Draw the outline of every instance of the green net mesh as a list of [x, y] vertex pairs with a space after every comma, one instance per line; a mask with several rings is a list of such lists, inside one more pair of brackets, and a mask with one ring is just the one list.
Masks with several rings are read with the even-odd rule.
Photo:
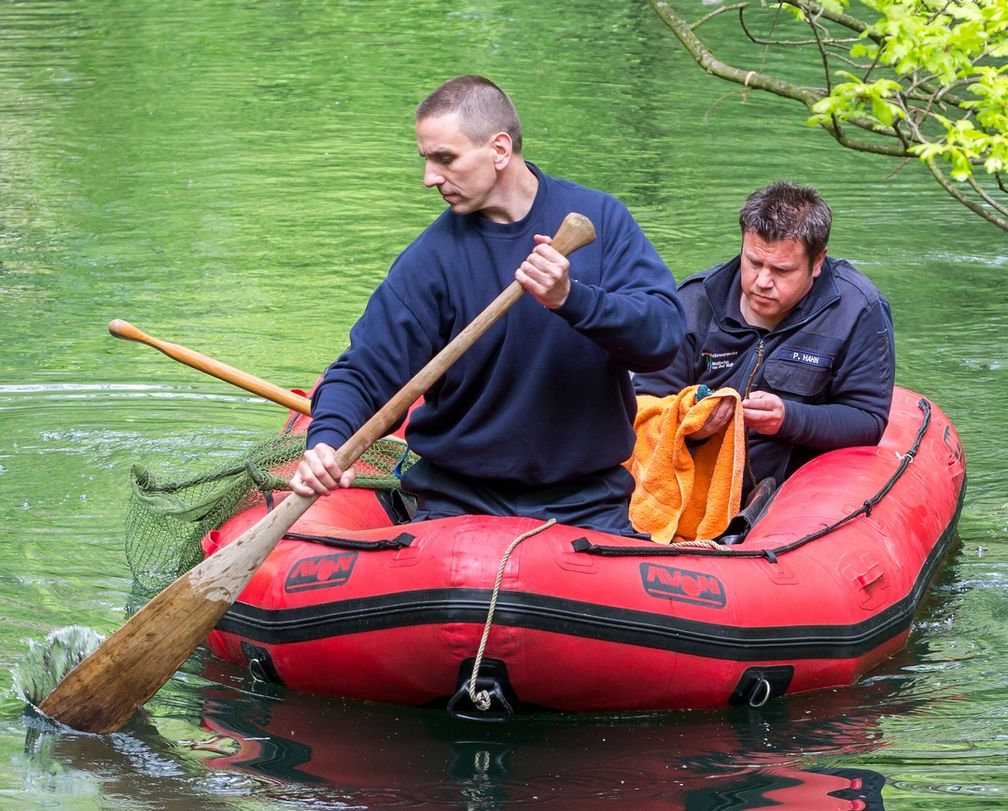
[[[201, 540], [208, 531], [219, 527], [237, 512], [263, 499], [268, 491], [287, 489], [297, 461], [305, 449], [305, 435], [300, 433], [281, 433], [258, 441], [239, 456], [213, 470], [176, 481], [161, 481], [145, 468], [134, 466], [131, 473], [132, 493], [126, 512], [125, 531], [125, 550], [134, 580], [134, 598], [146, 599], [161, 591], [183, 573], [202, 560]], [[397, 489], [400, 483], [395, 468], [402, 472], [417, 460], [403, 441], [388, 437], [377, 442], [355, 463], [356, 475], [354, 486], [375, 489]]]

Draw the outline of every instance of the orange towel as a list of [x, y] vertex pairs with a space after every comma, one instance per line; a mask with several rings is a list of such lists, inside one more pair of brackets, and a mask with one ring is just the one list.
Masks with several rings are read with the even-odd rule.
[[[722, 388], [696, 401], [697, 386], [689, 386], [679, 393], [661, 398], [644, 395], [638, 397], [638, 411], [634, 426], [637, 434], [633, 456], [625, 464], [635, 478], [637, 485], [630, 504], [630, 517], [636, 531], [651, 534], [653, 541], [662, 542], [715, 538], [723, 532], [739, 509], [745, 461], [745, 442], [740, 394], [730, 388]], [[727, 397], [735, 400], [734, 418], [721, 430], [696, 446], [692, 455], [684, 442], [688, 435], [701, 427], [720, 400]]]

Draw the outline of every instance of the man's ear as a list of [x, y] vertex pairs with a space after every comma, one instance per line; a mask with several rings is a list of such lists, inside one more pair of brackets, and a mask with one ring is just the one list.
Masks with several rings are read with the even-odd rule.
[[495, 166], [499, 171], [507, 166], [513, 153], [513, 145], [512, 140], [507, 132], [501, 131], [494, 135], [490, 142], [492, 148], [494, 152], [494, 158]]
[[818, 256], [812, 261], [812, 279], [816, 278], [820, 275], [823, 263], [827, 254], [827, 249], [825, 246]]

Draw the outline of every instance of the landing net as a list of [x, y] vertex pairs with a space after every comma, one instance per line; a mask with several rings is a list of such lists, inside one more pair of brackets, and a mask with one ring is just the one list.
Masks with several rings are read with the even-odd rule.
[[[298, 460], [305, 450], [304, 433], [280, 433], [258, 441], [240, 455], [214, 469], [173, 481], [162, 480], [143, 467], [135, 466], [131, 470], [132, 490], [125, 521], [125, 552], [134, 578], [133, 597], [142, 600], [152, 597], [203, 559], [201, 540], [210, 530], [218, 528], [236, 513], [268, 498], [273, 491], [287, 490]], [[374, 489], [399, 489], [399, 476], [417, 459], [401, 440], [387, 437], [378, 441], [355, 463], [356, 477], [353, 486]]]

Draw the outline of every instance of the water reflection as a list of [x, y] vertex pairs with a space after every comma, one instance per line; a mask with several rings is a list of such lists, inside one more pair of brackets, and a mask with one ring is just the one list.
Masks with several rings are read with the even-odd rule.
[[[181, 740], [171, 740], [160, 731], [166, 720], [137, 718], [122, 733], [106, 736], [33, 732], [29, 744], [36, 756], [113, 777], [103, 791], [142, 802], [173, 795], [181, 803], [213, 785], [214, 808], [224, 805], [222, 786], [240, 795], [251, 791], [264, 802], [314, 808], [449, 808], [494, 809], [512, 806], [565, 809], [611, 808], [615, 802], [641, 809], [883, 809], [884, 776], [871, 768], [830, 766], [831, 758], [865, 755], [884, 745], [876, 715], [853, 711], [851, 691], [834, 691], [813, 702], [781, 702], [773, 711], [604, 717], [531, 716], [504, 726], [458, 723], [439, 711], [397, 708], [304, 695], [236, 694], [234, 690], [217, 685], [201, 688], [199, 730], [189, 730]], [[891, 688], [881, 682], [858, 700], [891, 704]], [[228, 680], [232, 674], [210, 662], [204, 675]], [[896, 711], [911, 711], [910, 704], [896, 704]], [[173, 736], [184, 731], [171, 724]]]
[[[360, 705], [310, 697], [273, 702], [250, 697], [238, 702], [208, 694], [201, 724], [212, 735], [200, 744], [210, 769], [235, 769], [284, 784], [320, 783], [332, 790], [348, 792], [353, 801], [369, 807], [470, 804], [491, 809], [511, 803], [547, 808], [609, 808], [614, 800], [632, 801], [634, 808], [844, 808], [837, 800], [863, 800], [869, 808], [881, 808], [882, 776], [868, 770], [831, 770], [802, 764], [811, 753], [853, 754], [879, 746], [877, 730], [862, 717], [854, 720], [838, 708], [818, 707], [814, 723], [802, 718], [801, 735], [794, 735], [794, 718], [747, 714], [703, 719], [678, 715], [611, 719], [529, 719], [504, 727], [458, 724], [435, 712]], [[744, 804], [725, 805], [728, 798], [745, 798]]]

